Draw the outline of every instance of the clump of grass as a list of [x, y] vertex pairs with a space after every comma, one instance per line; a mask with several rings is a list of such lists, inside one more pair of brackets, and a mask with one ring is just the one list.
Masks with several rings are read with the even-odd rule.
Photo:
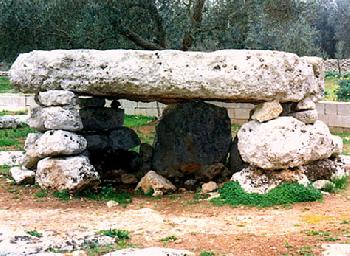
[[54, 191], [52, 195], [62, 201], [66, 201], [65, 202], [70, 200], [71, 198], [71, 196], [68, 190], [64, 190], [60, 191]]
[[219, 189], [220, 197], [212, 199], [211, 202], [217, 205], [226, 205], [237, 206], [242, 205], [262, 207], [270, 207], [276, 205], [284, 205], [291, 204], [297, 202], [309, 202], [316, 201], [322, 199], [322, 195], [320, 191], [311, 186], [305, 187], [297, 183], [287, 183], [280, 185], [272, 190], [265, 194], [249, 193], [245, 192], [241, 187], [238, 182], [228, 182]]
[[0, 175], [2, 175], [9, 176], [9, 173], [10, 167], [6, 165], [0, 165]]
[[173, 235], [172, 236], [168, 236], [159, 240], [162, 242], [163, 242], [164, 246], [166, 246], [169, 242], [173, 242], [177, 240], [177, 237]]
[[330, 236], [330, 232], [326, 231], [312, 230], [308, 230], [304, 232], [309, 236], [321, 236], [323, 237]]
[[5, 77], [0, 77], [0, 93], [5, 93], [13, 91], [13, 89], [11, 85], [10, 84], [9, 78]]
[[16, 149], [17, 150], [23, 150], [24, 146], [24, 142], [28, 134], [36, 131], [26, 125], [22, 127], [13, 129], [0, 129], [0, 150], [8, 150], [8, 147], [12, 147]]
[[48, 194], [47, 190], [43, 189], [38, 190], [35, 194], [35, 197], [40, 198], [44, 198], [48, 196]]
[[41, 233], [36, 230], [30, 230], [25, 232], [31, 236], [39, 238], [42, 237], [42, 233]]
[[146, 125], [157, 119], [154, 117], [138, 115], [126, 115], [124, 119], [124, 125], [128, 127], [137, 127]]
[[216, 255], [212, 252], [208, 251], [201, 251], [200, 254], [200, 256], [214, 256]]
[[325, 187], [324, 186], [323, 191], [325, 191], [329, 193], [336, 193], [340, 191], [345, 189], [347, 187], [348, 181], [348, 177], [346, 176], [341, 176], [343, 177], [339, 177], [331, 179], [331, 181], [327, 183]]
[[118, 239], [119, 240], [129, 240], [130, 238], [130, 232], [126, 230], [112, 229], [108, 229], [110, 230], [102, 230], [98, 231], [98, 234], [100, 234], [104, 236], [107, 236]]
[[126, 205], [132, 202], [132, 198], [130, 194], [126, 192], [117, 192], [112, 186], [108, 185], [102, 187], [99, 193], [97, 193], [91, 190], [85, 190], [77, 194], [78, 197], [83, 197], [91, 200], [102, 201], [113, 201], [117, 202], [121, 205]]

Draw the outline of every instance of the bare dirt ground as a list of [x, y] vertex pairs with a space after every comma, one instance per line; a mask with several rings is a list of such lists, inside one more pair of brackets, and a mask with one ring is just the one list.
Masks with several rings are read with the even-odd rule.
[[[287, 207], [278, 207], [263, 209], [243, 207], [233, 208], [228, 206], [222, 207], [217, 207], [206, 201], [193, 201], [193, 194], [172, 195], [159, 199], [144, 197], [133, 197], [133, 202], [126, 207], [118, 206], [109, 209], [105, 202], [100, 202], [76, 199], [64, 202], [50, 196], [39, 198], [33, 196], [38, 188], [16, 186], [6, 183], [4, 178], [0, 178], [0, 230], [9, 230], [18, 231], [29, 230], [65, 232], [84, 230], [95, 231], [112, 228], [129, 230], [132, 238], [131, 242], [137, 246], [143, 247], [150, 246], [167, 246], [172, 248], [187, 249], [198, 254], [203, 250], [211, 251], [218, 255], [321, 255], [322, 250], [321, 245], [325, 243], [350, 243], [350, 188], [338, 194], [326, 196], [323, 202], [302, 203]], [[165, 244], [159, 240], [168, 236], [174, 236], [178, 239]]]

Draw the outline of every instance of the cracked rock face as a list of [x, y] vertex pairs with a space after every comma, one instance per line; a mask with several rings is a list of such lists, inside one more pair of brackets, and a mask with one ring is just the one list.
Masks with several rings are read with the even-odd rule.
[[322, 59], [313, 57], [299, 57], [295, 54], [273, 51], [233, 50], [225, 50], [206, 53], [202, 52], [187, 52], [171, 50], [160, 51], [116, 50], [99, 51], [95, 50], [56, 50], [52, 51], [34, 51], [29, 53], [21, 54], [14, 63], [9, 73], [11, 81], [17, 89], [23, 92], [35, 92], [60, 89], [97, 96], [112, 96], [131, 100], [152, 101], [159, 101], [168, 103], [181, 102], [189, 100], [220, 100], [230, 102], [257, 102], [277, 100], [281, 102], [299, 102], [307, 96], [322, 97], [323, 81], [324, 72]]
[[48, 189], [57, 190], [55, 191], [67, 190], [73, 193], [81, 190], [88, 187], [92, 188], [99, 184], [100, 181], [98, 173], [97, 173], [87, 157], [83, 156], [75, 156], [71, 157], [46, 158], [38, 162], [35, 181], [39, 184], [40, 187]]
[[280, 117], [265, 123], [260, 123], [256, 121], [250, 121], [242, 126], [238, 133], [238, 148], [243, 161], [263, 169], [280, 169], [291, 168], [303, 165], [313, 161], [329, 158], [334, 152], [338, 150], [338, 146], [326, 125], [322, 121], [317, 121], [312, 125], [307, 125], [300, 121], [292, 117]]

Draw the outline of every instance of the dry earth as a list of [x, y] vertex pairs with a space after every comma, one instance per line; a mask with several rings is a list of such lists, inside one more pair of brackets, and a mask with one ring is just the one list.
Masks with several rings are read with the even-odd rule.
[[16, 231], [35, 230], [40, 232], [53, 231], [60, 233], [78, 231], [96, 231], [104, 229], [125, 229], [131, 231], [132, 243], [140, 247], [165, 245], [159, 240], [168, 236], [176, 236], [177, 240], [166, 244], [165, 246], [193, 251], [197, 254], [204, 250], [215, 252], [216, 255], [320, 255], [322, 251], [321, 245], [325, 243], [350, 243], [350, 188], [338, 194], [326, 196], [323, 202], [307, 203], [302, 203], [287, 207], [279, 207], [264, 209], [241, 207], [236, 208], [228, 207], [217, 207], [206, 201], [200, 202], [193, 200], [193, 194], [175, 195], [167, 196], [161, 199], [154, 199], [146, 197], [134, 197], [133, 202], [126, 207], [118, 206], [109, 209], [104, 202], [74, 199], [64, 202], [52, 197], [36, 198], [34, 194], [38, 188], [16, 186], [6, 183], [5, 179], [1, 177], [0, 188], [0, 230]]

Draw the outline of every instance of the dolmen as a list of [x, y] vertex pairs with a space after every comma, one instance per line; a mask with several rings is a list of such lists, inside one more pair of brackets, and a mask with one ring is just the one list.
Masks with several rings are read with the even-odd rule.
[[[35, 51], [19, 55], [9, 73], [11, 82], [20, 92], [35, 93], [38, 107], [32, 109], [29, 125], [39, 131], [28, 135], [22, 170], [35, 173], [35, 181], [42, 187], [55, 190], [68, 190], [73, 193], [86, 188], [95, 187], [105, 181], [129, 184], [137, 183], [141, 179], [148, 184], [139, 184], [138, 187], [149, 187], [162, 194], [168, 187], [175, 190], [170, 181], [180, 187], [194, 187], [204, 182], [232, 180], [239, 182], [247, 192], [265, 193], [283, 182], [298, 182], [305, 185], [322, 180], [328, 180], [347, 174], [341, 158], [342, 140], [331, 134], [328, 127], [318, 119], [316, 104], [323, 96], [324, 84], [324, 71], [322, 59], [314, 57], [299, 57], [294, 54], [276, 51], [226, 50], [211, 52], [186, 52], [173, 50], [155, 51], [129, 50], [54, 50], [50, 51]], [[124, 113], [119, 104], [120, 99], [145, 102], [158, 101], [168, 105], [157, 124], [154, 145], [144, 144], [133, 130], [123, 126]], [[240, 128], [236, 137], [232, 139], [231, 124], [226, 108], [211, 104], [215, 101], [252, 103], [257, 104], [249, 121]]]

